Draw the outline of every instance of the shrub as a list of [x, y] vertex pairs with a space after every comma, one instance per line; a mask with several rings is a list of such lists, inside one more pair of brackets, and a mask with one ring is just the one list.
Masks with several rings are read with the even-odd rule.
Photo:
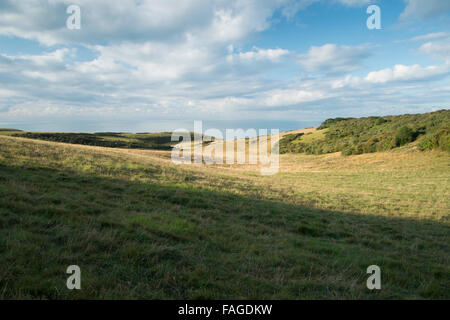
[[338, 118], [334, 118], [325, 120], [318, 129], [319, 130], [328, 128], [332, 125], [342, 121], [351, 120], [355, 118], [344, 118], [340, 117]]
[[387, 120], [383, 118], [377, 118], [377, 120], [375, 122], [376, 125], [380, 125], [387, 122]]
[[413, 130], [407, 126], [403, 126], [398, 129], [396, 134], [395, 141], [396, 146], [401, 146], [414, 141], [415, 139], [415, 134]]
[[296, 134], [290, 134], [286, 135], [281, 139], [279, 144], [280, 152], [281, 154], [291, 152], [297, 153], [304, 152], [303, 147], [303, 145], [299, 143], [293, 144], [292, 142], [300, 138], [304, 135], [303, 133], [300, 133]]
[[439, 135], [439, 148], [444, 151], [450, 152], [450, 133], [449, 129], [448, 129], [441, 131]]
[[425, 150], [440, 149], [444, 151], [450, 152], [450, 132], [447, 128], [443, 130], [439, 131], [434, 134], [430, 136], [425, 137], [419, 145], [419, 149], [423, 151]]
[[351, 147], [347, 147], [343, 149], [341, 153], [341, 154], [345, 156], [349, 156], [353, 154], [353, 148]]

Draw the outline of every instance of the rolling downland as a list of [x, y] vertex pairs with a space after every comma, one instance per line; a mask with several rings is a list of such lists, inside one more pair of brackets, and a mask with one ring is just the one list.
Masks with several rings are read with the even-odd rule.
[[[273, 176], [260, 176], [258, 166], [220, 165], [176, 165], [171, 162], [170, 151], [98, 147], [12, 137], [8, 134], [0, 137], [0, 299], [320, 299], [450, 299], [450, 221], [449, 217], [450, 155], [439, 148], [419, 150], [420, 138], [389, 151], [346, 156], [338, 152], [315, 155], [289, 153], [280, 155], [280, 172]], [[371, 265], [381, 266], [383, 289], [371, 291], [366, 288], [366, 268]], [[82, 290], [66, 289], [66, 268], [70, 265], [81, 266]], [[323, 129], [308, 129], [303, 136], [323, 135]]]

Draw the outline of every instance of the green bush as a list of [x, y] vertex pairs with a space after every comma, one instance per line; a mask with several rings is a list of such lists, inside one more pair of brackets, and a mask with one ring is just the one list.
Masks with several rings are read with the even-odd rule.
[[345, 156], [349, 156], [355, 154], [355, 151], [353, 147], [347, 147], [343, 149], [341, 153], [341, 154]]
[[297, 133], [299, 134], [289, 134], [284, 136], [280, 141], [279, 148], [280, 148], [280, 152], [281, 154], [286, 153], [298, 153], [305, 152], [303, 148], [303, 144], [299, 143], [294, 144], [293, 141], [298, 139], [305, 134], [301, 133]]
[[399, 128], [396, 134], [395, 141], [396, 146], [402, 146], [415, 140], [415, 133], [412, 129], [407, 126], [403, 126]]
[[449, 129], [442, 131], [439, 136], [439, 148], [444, 151], [450, 152], [450, 133]]
[[345, 121], [347, 120], [351, 120], [355, 118], [344, 118], [338, 117], [340, 118], [334, 118], [325, 120], [318, 129], [320, 130], [323, 129], [328, 128], [333, 125], [339, 122]]
[[387, 122], [387, 120], [383, 118], [377, 118], [377, 120], [375, 122], [376, 125], [380, 125]]
[[428, 150], [436, 149], [440, 149], [444, 151], [450, 152], [450, 133], [449, 129], [445, 129], [440, 131], [439, 131], [434, 134], [430, 136], [425, 137], [419, 145], [419, 149], [423, 151]]

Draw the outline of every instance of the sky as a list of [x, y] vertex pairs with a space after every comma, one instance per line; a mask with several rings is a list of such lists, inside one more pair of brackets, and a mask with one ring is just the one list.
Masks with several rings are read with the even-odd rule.
[[[450, 0], [444, 0], [178, 0], [0, 0], [0, 127], [45, 131], [122, 131], [135, 132], [168, 131], [187, 126], [195, 120], [202, 120], [221, 129], [227, 127], [296, 129], [316, 125], [328, 118], [420, 113], [450, 108]], [[370, 4], [380, 7], [381, 29], [368, 29], [366, 21], [371, 15], [366, 12]], [[69, 29], [66, 23], [71, 14], [66, 11], [71, 4], [80, 7], [80, 29]]]

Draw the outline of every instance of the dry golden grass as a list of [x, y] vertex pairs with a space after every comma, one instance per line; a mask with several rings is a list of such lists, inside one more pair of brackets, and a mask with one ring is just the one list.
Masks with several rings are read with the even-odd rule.
[[[104, 154], [110, 154], [123, 159], [130, 159], [144, 163], [154, 163], [170, 168], [179, 169], [208, 176], [226, 176], [238, 178], [241, 184], [240, 189], [250, 185], [254, 188], [259, 188], [262, 197], [276, 198], [289, 203], [313, 206], [317, 208], [382, 215], [405, 216], [412, 218], [424, 218], [445, 221], [449, 221], [450, 205], [448, 200], [450, 197], [450, 157], [448, 153], [440, 151], [421, 152], [415, 149], [399, 149], [392, 151], [350, 156], [343, 156], [339, 153], [320, 155], [288, 154], [280, 155], [280, 164], [279, 173], [273, 176], [260, 176], [261, 165], [237, 164], [227, 165], [184, 164], [178, 165], [172, 163], [170, 151], [162, 151], [108, 148], [62, 144], [57, 144], [69, 149], [90, 150]], [[54, 143], [36, 140], [32, 143], [54, 145]], [[0, 137], [6, 139], [28, 140], [19, 138]]]

